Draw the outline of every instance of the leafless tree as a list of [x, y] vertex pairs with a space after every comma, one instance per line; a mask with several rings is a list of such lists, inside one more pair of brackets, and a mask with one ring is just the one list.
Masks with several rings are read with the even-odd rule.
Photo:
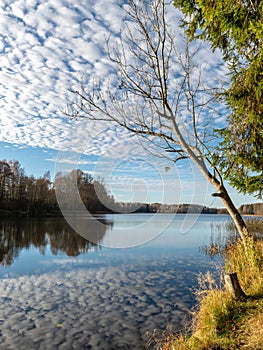
[[113, 78], [109, 78], [107, 82], [94, 79], [92, 84], [82, 85], [79, 91], [75, 91], [78, 99], [67, 108], [66, 114], [71, 117], [78, 118], [86, 118], [90, 120], [113, 122], [139, 136], [148, 144], [147, 148], [151, 153], [158, 149], [158, 154], [175, 162], [182, 159], [189, 158], [196, 164], [207, 181], [215, 187], [216, 191], [212, 196], [220, 197], [233, 220], [243, 241], [249, 235], [245, 223], [231, 199], [223, 181], [223, 177], [219, 170], [213, 163], [213, 145], [215, 141], [213, 133], [213, 118], [217, 118], [215, 108], [217, 104], [215, 89], [202, 81], [202, 65], [197, 62], [198, 48], [192, 49], [185, 38], [183, 51], [178, 48], [182, 42], [182, 38], [177, 41], [178, 37], [173, 30], [171, 24], [167, 18], [169, 14], [165, 0], [140, 1], [134, 0], [129, 0], [124, 9], [126, 16], [126, 22], [118, 43], [114, 45], [108, 40], [108, 56], [117, 73]]

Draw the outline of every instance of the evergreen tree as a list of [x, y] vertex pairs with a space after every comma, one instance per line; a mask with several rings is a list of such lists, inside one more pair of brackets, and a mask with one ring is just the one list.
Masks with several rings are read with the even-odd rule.
[[262, 199], [263, 182], [263, 100], [263, 1], [259, 0], [248, 1], [242, 0], [174, 0], [175, 6], [180, 8], [185, 16], [183, 23], [187, 33], [191, 40], [198, 38], [209, 41], [213, 50], [220, 49], [225, 60], [229, 65], [231, 81], [228, 89], [221, 95], [231, 113], [227, 117], [227, 126], [217, 132], [222, 138], [215, 161], [231, 184], [243, 193], [251, 193]]

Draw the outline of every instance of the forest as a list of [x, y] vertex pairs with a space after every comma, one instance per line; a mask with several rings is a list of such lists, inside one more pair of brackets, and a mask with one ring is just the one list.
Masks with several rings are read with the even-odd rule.
[[57, 200], [55, 188], [61, 186], [66, 189], [63, 207], [71, 211], [75, 205], [73, 195], [69, 199], [71, 184], [77, 182], [78, 192], [86, 208], [92, 213], [110, 212], [105, 204], [115, 203], [113, 197], [108, 194], [102, 180], [94, 180], [91, 175], [87, 174], [80, 170], [73, 170], [69, 173], [64, 174], [60, 172], [56, 174], [53, 182], [51, 181], [50, 172], [46, 172], [40, 177], [36, 177], [32, 175], [27, 175], [25, 170], [17, 160], [6, 160], [4, 159], [0, 161], [0, 214], [8, 216], [56, 216], [61, 214], [59, 205]]

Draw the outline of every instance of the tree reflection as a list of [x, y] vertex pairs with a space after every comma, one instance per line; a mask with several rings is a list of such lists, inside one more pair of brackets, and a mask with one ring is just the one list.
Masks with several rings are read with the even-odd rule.
[[40, 253], [44, 255], [47, 247], [49, 244], [52, 254], [56, 255], [61, 253], [65, 253], [69, 256], [76, 256], [82, 253], [87, 253], [91, 248], [100, 249], [100, 243], [105, 235], [107, 226], [112, 226], [112, 223], [107, 220], [100, 219], [100, 221], [94, 220], [90, 220], [78, 219], [79, 225], [88, 232], [88, 236], [91, 240], [88, 240], [81, 236], [73, 230], [63, 218], [37, 219], [31, 219], [21, 218], [16, 220], [6, 219], [0, 221], [0, 265], [11, 265], [15, 259], [23, 249], [28, 249], [33, 246], [39, 249]]

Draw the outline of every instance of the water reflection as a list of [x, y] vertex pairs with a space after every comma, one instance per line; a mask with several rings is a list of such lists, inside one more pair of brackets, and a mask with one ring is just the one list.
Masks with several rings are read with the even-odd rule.
[[229, 229], [230, 225], [230, 221], [226, 223], [211, 223], [210, 226], [210, 243], [208, 244], [203, 244], [203, 245], [199, 247], [199, 251], [206, 255], [210, 256], [212, 258], [218, 255], [223, 256], [226, 248], [227, 246], [236, 242], [238, 238], [238, 234], [237, 231]]
[[[237, 243], [238, 238], [240, 237], [238, 232], [233, 222], [231, 221], [224, 223], [211, 223], [210, 227], [211, 231], [210, 240], [210, 245], [204, 244], [202, 245], [199, 250], [206, 255], [213, 257], [217, 255], [223, 255], [228, 247], [232, 245]], [[245, 222], [249, 232], [252, 237], [257, 240], [262, 239], [263, 235], [263, 223], [262, 219], [258, 217], [254, 217], [253, 219], [246, 219], [245, 217]]]
[[0, 265], [11, 265], [22, 250], [32, 246], [38, 248], [40, 253], [44, 256], [47, 245], [50, 245], [51, 254], [65, 253], [69, 256], [76, 256], [82, 253], [88, 252], [92, 248], [99, 248], [99, 245], [105, 235], [107, 226], [112, 226], [112, 222], [103, 219], [95, 220], [86, 220], [83, 218], [78, 218], [78, 225], [89, 233], [90, 241], [84, 238], [78, 234], [69, 226], [65, 220], [61, 218], [57, 219], [5, 219], [0, 221]]
[[[76, 223], [94, 234], [88, 236], [92, 238], [93, 243], [78, 235], [61, 219], [9, 221], [0, 221], [1, 264], [11, 264], [16, 256], [20, 255], [11, 267], [0, 269], [0, 288], [1, 292], [0, 315], [1, 332], [0, 337], [1, 349], [62, 349], [134, 350], [144, 349], [146, 330], [163, 329], [170, 323], [176, 332], [184, 328], [189, 318], [188, 310], [195, 304], [195, 298], [193, 292], [197, 287], [197, 277], [199, 273], [218, 270], [218, 260], [211, 262], [209, 258], [199, 253], [198, 248], [200, 244], [209, 242], [210, 222], [225, 221], [224, 217], [208, 216], [201, 216], [195, 226], [191, 227], [187, 234], [182, 234], [181, 226], [187, 221], [185, 215], [154, 215], [154, 220], [147, 220], [150, 216], [131, 214], [133, 215], [106, 215], [107, 220], [114, 221], [114, 228], [110, 222], [104, 222], [107, 226], [98, 224], [95, 220], [76, 219]], [[139, 247], [126, 249], [111, 249], [105, 248], [105, 242], [110, 242], [110, 236], [123, 235], [123, 239], [129, 239], [127, 227], [135, 229], [141, 223], [148, 222], [146, 235], [150, 236], [153, 227], [160, 229], [167, 220], [171, 225], [153, 241]], [[73, 256], [88, 251], [79, 258], [67, 258], [62, 254], [54, 259], [51, 254], [65, 253]], [[104, 248], [96, 253], [91, 248], [100, 246]], [[37, 250], [46, 255], [40, 257]], [[31, 249], [22, 251], [25, 246]]]

